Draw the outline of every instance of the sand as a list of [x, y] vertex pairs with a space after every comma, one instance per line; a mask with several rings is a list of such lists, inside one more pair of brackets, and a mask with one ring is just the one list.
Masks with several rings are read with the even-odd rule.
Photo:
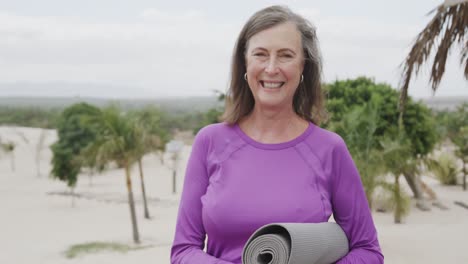
[[[42, 130], [34, 128], [0, 127], [0, 138], [4, 141], [14, 141], [17, 145], [15, 152], [15, 171], [12, 171], [10, 155], [0, 154], [0, 206], [1, 210], [0, 225], [0, 263], [45, 263], [49, 264], [64, 263], [112, 263], [116, 264], [131, 263], [170, 263], [169, 259], [170, 247], [173, 237], [185, 166], [191, 148], [187, 144], [182, 151], [177, 171], [177, 194], [172, 194], [172, 171], [169, 157], [165, 156], [165, 163], [161, 164], [160, 158], [155, 155], [146, 155], [143, 161], [151, 220], [144, 219], [139, 177], [137, 167], [133, 168], [132, 175], [139, 228], [142, 244], [148, 248], [125, 253], [113, 252], [94, 253], [71, 259], [65, 258], [64, 251], [72, 245], [89, 242], [115, 242], [132, 245], [132, 234], [124, 172], [119, 169], [111, 169], [90, 179], [87, 173], [81, 174], [75, 192], [79, 197], [75, 198], [75, 207], [72, 207], [72, 198], [68, 195], [69, 189], [64, 183], [49, 178], [51, 153], [48, 147], [58, 138], [54, 130], [44, 130], [46, 135], [40, 157], [40, 176], [35, 161], [38, 142]], [[422, 212], [413, 206], [409, 216], [405, 217], [403, 224], [394, 224], [392, 213], [373, 213], [386, 263], [404, 264], [409, 263], [468, 263], [468, 210], [454, 204], [455, 199], [468, 203], [468, 192], [463, 192], [459, 186], [452, 187], [442, 186], [432, 178], [424, 177], [425, 181], [436, 191], [439, 198], [450, 210], [441, 210], [435, 207], [429, 212]]]

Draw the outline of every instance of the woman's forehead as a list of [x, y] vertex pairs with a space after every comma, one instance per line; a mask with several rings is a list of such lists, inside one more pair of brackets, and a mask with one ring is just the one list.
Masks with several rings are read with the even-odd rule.
[[259, 48], [270, 50], [271, 49], [279, 50], [280, 49], [290, 49], [294, 51], [302, 50], [301, 35], [297, 28], [295, 24], [291, 22], [286, 22], [274, 26], [261, 31], [253, 35], [247, 42], [247, 49], [251, 50]]

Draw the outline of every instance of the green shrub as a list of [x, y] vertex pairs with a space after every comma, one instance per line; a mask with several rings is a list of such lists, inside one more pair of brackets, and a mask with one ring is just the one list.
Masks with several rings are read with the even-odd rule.
[[436, 159], [429, 159], [427, 163], [429, 169], [442, 184], [447, 185], [457, 185], [457, 175], [459, 171], [455, 159], [451, 156], [446, 154], [442, 154]]

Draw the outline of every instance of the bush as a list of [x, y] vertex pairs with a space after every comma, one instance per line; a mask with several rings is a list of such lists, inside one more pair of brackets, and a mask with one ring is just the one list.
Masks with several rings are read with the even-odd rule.
[[442, 154], [436, 159], [429, 159], [427, 163], [428, 163], [428, 167], [430, 171], [432, 171], [435, 176], [442, 184], [447, 185], [457, 185], [457, 175], [459, 171], [455, 159], [451, 156], [446, 154]]

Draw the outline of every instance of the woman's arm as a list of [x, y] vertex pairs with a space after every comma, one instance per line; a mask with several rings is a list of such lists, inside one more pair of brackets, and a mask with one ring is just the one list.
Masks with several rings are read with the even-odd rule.
[[221, 260], [210, 255], [203, 251], [206, 233], [202, 221], [202, 206], [200, 198], [205, 194], [208, 184], [208, 178], [206, 166], [207, 142], [205, 139], [205, 135], [202, 129], [196, 137], [193, 145], [191, 154], [187, 166], [181, 200], [179, 206], [177, 221], [176, 226], [175, 236], [171, 250], [171, 264], [233, 264], [233, 263]]
[[335, 147], [332, 157], [333, 157], [332, 196], [333, 215], [336, 221], [346, 233], [349, 243], [350, 252], [336, 263], [338, 264], [379, 264], [384, 263], [384, 258], [379, 245], [377, 234], [368, 203], [358, 171], [346, 146], [342, 138]]

